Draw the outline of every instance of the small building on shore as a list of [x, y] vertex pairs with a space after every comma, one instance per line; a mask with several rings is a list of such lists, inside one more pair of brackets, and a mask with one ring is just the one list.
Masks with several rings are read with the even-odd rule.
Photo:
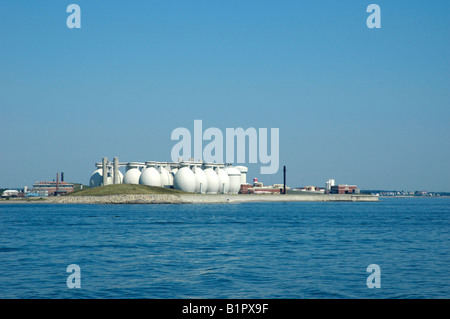
[[1, 195], [2, 198], [19, 197], [20, 195], [20, 194], [19, 190], [13, 189], [7, 189], [6, 191], [5, 189]]
[[344, 185], [340, 184], [340, 185], [331, 186], [330, 194], [358, 194], [359, 192], [359, 190], [356, 185]]

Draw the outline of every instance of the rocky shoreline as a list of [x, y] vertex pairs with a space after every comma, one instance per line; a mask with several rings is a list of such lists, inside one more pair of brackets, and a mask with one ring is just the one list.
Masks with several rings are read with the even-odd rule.
[[46, 202], [62, 204], [179, 204], [184, 202], [177, 195], [159, 194], [136, 195], [130, 194], [125, 195], [117, 195], [95, 196], [64, 196], [54, 197], [48, 198]]
[[321, 201], [343, 202], [359, 202], [378, 201], [378, 196], [368, 195], [358, 195], [344, 194], [340, 195], [334, 194], [306, 195], [272, 195], [268, 194], [250, 195], [206, 195], [194, 194], [180, 195], [158, 194], [150, 194], [146, 195], [118, 195], [96, 196], [67, 196], [51, 197], [42, 202], [50, 203], [65, 204], [191, 204], [224, 203], [262, 202], [289, 202], [310, 201], [323, 202]]

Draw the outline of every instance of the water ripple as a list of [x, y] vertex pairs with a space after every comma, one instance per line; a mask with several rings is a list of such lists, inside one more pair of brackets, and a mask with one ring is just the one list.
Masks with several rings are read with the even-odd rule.
[[[1, 255], [0, 272], [0, 298], [335, 298], [448, 298], [450, 294], [450, 278], [447, 271], [450, 260], [448, 245], [450, 241], [450, 199], [408, 199], [391, 199], [376, 203], [261, 203], [224, 205], [0, 205], [0, 251]], [[74, 290], [66, 288], [67, 266], [74, 263], [81, 267], [82, 288]], [[366, 284], [367, 266], [374, 263], [381, 267], [381, 289], [369, 289]]]

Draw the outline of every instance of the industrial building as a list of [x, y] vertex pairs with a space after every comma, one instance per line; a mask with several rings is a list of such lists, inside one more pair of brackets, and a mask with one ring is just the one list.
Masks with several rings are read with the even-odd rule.
[[[95, 187], [114, 184], [137, 184], [161, 187], [172, 188], [192, 193], [213, 194], [238, 194], [242, 185], [247, 185], [246, 176], [249, 168], [242, 166], [232, 166], [231, 164], [217, 163], [206, 163], [202, 161], [158, 162], [154, 161], [140, 162], [120, 162], [116, 156], [111, 163], [105, 156], [100, 163], [96, 163], [96, 169], [90, 177], [90, 186]], [[125, 167], [125, 175], [120, 171], [120, 167]]]
[[330, 194], [354, 194], [359, 193], [359, 190], [358, 190], [356, 185], [334, 185], [336, 186], [331, 186]]
[[[258, 181], [257, 177], [253, 179], [253, 184], [242, 184], [241, 186], [240, 193], [243, 194], [283, 194], [284, 192], [284, 184], [276, 184], [269, 186], [264, 186], [262, 182], [258, 182]], [[291, 188], [286, 188], [289, 189]]]
[[326, 182], [325, 189], [325, 193], [330, 194], [355, 194], [360, 193], [360, 192], [356, 185], [351, 185], [343, 184], [335, 185], [335, 181], [334, 179], [330, 179]]
[[[30, 193], [28, 197], [34, 197], [39, 196], [43, 197], [50, 196], [55, 196], [72, 192], [74, 191], [74, 184], [68, 183], [64, 181], [64, 174], [62, 171], [61, 176], [61, 181], [59, 178], [59, 173], [57, 173], [56, 181], [43, 181], [37, 182], [33, 184], [33, 188]], [[24, 192], [27, 193], [26, 189]]]
[[297, 188], [293, 190], [297, 192], [311, 193], [324, 194], [325, 192], [325, 188], [321, 188], [316, 186], [306, 186], [302, 188]]
[[36, 182], [33, 186], [32, 193], [36, 193], [40, 195], [41, 196], [55, 196], [61, 194], [69, 193], [74, 191], [74, 185], [66, 182], [57, 182], [53, 181], [49, 182], [47, 181], [43, 181], [45, 182]]

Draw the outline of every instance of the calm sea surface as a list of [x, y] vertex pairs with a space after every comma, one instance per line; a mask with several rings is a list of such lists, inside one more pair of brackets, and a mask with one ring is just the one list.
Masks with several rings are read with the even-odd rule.
[[[450, 298], [450, 198], [389, 198], [376, 203], [265, 203], [205, 205], [88, 205], [0, 204], [0, 298], [246, 298]], [[81, 270], [81, 289], [67, 288], [67, 267], [71, 264], [78, 264]], [[381, 288], [368, 289], [366, 282], [369, 273], [365, 271], [370, 264], [378, 264], [381, 270]]]

